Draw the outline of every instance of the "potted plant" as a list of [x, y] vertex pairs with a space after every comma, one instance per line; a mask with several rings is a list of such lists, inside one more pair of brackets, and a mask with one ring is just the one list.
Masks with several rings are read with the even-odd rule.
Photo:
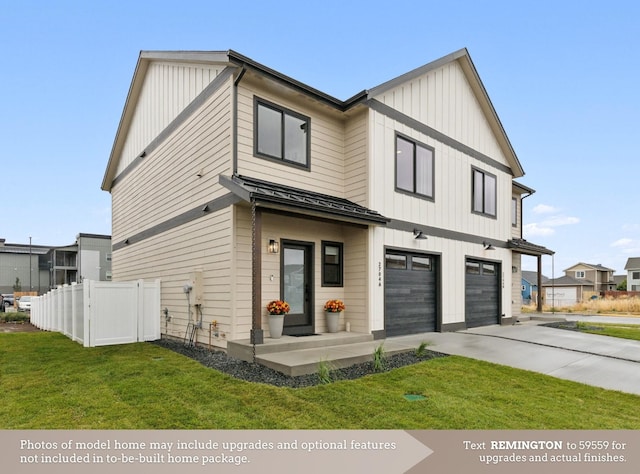
[[290, 306], [286, 301], [280, 300], [273, 300], [267, 304], [267, 310], [269, 314], [268, 319], [269, 329], [271, 338], [277, 339], [282, 336], [283, 329], [284, 317], [290, 310]]
[[340, 317], [341, 313], [345, 310], [345, 306], [344, 302], [338, 299], [333, 299], [326, 302], [324, 306], [324, 310], [326, 314], [327, 322], [327, 329], [329, 333], [333, 333], [338, 332], [339, 322]]

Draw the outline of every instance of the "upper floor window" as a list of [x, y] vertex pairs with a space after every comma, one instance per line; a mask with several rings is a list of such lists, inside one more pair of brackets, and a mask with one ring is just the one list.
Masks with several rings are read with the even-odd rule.
[[259, 156], [282, 161], [286, 163], [309, 168], [310, 124], [310, 119], [297, 113], [256, 98], [255, 103], [255, 154]]
[[636, 280], [640, 279], [640, 272], [632, 272], [632, 279]]
[[473, 197], [472, 206], [473, 212], [490, 216], [496, 217], [497, 189], [496, 180], [495, 176], [477, 169], [473, 169], [472, 188], [472, 193]]
[[398, 135], [396, 138], [396, 189], [418, 195], [419, 196], [433, 199], [434, 195], [434, 154], [433, 149], [427, 146]]
[[584, 279], [586, 276], [585, 271], [576, 271], [575, 273], [575, 277], [578, 279]]
[[511, 207], [511, 222], [513, 227], [517, 227], [518, 224], [517, 219], [517, 205], [518, 201], [516, 197], [512, 198]]

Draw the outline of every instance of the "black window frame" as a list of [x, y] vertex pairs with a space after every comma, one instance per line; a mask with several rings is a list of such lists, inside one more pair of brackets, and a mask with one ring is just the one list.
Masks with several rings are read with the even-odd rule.
[[[344, 287], [344, 245], [342, 242], [328, 241], [321, 241], [321, 271], [322, 287]], [[339, 252], [338, 259], [338, 263], [328, 263], [325, 258], [326, 256], [326, 247], [337, 247]], [[338, 268], [338, 282], [328, 282], [326, 279], [329, 273], [330, 272], [326, 271], [327, 266], [336, 267]]]
[[[261, 98], [254, 97], [254, 155], [261, 158], [273, 161], [290, 166], [310, 170], [311, 132], [311, 118], [287, 108]], [[259, 151], [259, 107], [264, 107], [280, 114], [281, 118], [280, 135], [281, 157]], [[304, 122], [304, 130], [306, 134], [306, 143], [305, 147], [306, 159], [304, 163], [286, 159], [285, 121], [286, 115]]]
[[[406, 194], [423, 199], [431, 201], [435, 201], [435, 148], [402, 134], [396, 132], [394, 143], [394, 153], [395, 191], [401, 193]], [[412, 167], [413, 171], [413, 176], [412, 191], [398, 186], [398, 170], [399, 166], [398, 159], [398, 140], [400, 139], [413, 145]], [[416, 151], [418, 147], [428, 150], [431, 154], [431, 165], [429, 171], [431, 194], [425, 194], [417, 191], [416, 167], [417, 165]]]
[[[497, 176], [479, 168], [472, 167], [471, 178], [471, 209], [472, 213], [483, 216], [493, 218], [497, 218], [498, 199], [497, 192]], [[491, 177], [494, 181], [493, 192], [494, 202], [495, 208], [494, 213], [487, 211], [486, 195], [486, 180], [487, 176]], [[476, 173], [482, 174], [482, 209], [480, 210], [476, 209], [476, 193], [479, 192], [476, 188], [476, 178], [475, 180]]]

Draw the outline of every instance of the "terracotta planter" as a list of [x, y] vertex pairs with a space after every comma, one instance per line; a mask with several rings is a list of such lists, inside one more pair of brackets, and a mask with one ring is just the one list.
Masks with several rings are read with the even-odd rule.
[[283, 330], [284, 314], [270, 314], [268, 317], [268, 321], [269, 327], [270, 337], [274, 339], [279, 339], [282, 335]]
[[342, 312], [327, 312], [326, 313], [327, 329], [329, 333], [335, 333], [339, 331], [339, 322]]

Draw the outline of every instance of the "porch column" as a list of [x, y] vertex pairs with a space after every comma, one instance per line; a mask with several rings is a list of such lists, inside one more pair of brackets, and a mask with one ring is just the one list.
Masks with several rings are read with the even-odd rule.
[[537, 312], [542, 312], [543, 305], [542, 300], [542, 259], [542, 255], [537, 255], [537, 286], [538, 290], [537, 307]]
[[262, 302], [261, 291], [261, 249], [262, 221], [262, 213], [261, 209], [256, 207], [255, 199], [251, 203], [252, 225], [252, 326], [250, 339], [252, 344], [264, 344], [264, 338], [263, 331], [261, 328], [261, 306]]

